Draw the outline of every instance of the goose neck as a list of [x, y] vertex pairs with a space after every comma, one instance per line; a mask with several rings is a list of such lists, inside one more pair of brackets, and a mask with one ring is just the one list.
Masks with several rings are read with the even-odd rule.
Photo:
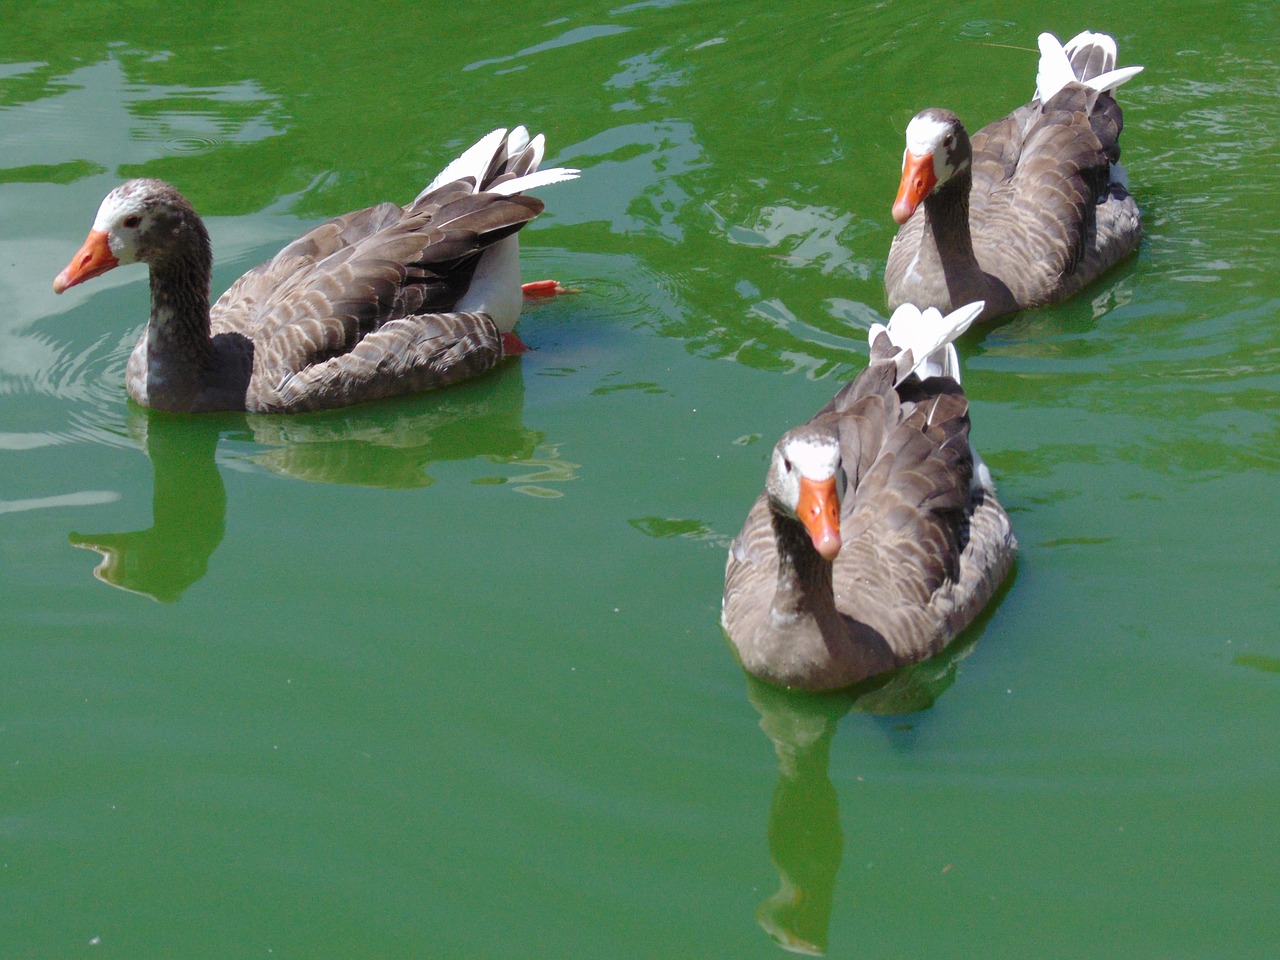
[[210, 296], [211, 254], [206, 237], [196, 237], [196, 243], [168, 251], [165, 257], [150, 263], [151, 311], [147, 337], [153, 360], [163, 356], [189, 360], [213, 356], [210, 335]]
[[834, 614], [833, 564], [817, 553], [802, 525], [793, 518], [775, 513], [773, 520], [778, 550], [778, 583], [772, 607], [774, 618], [792, 623], [802, 620]]
[[947, 251], [953, 255], [958, 254], [970, 259], [974, 256], [970, 227], [970, 194], [973, 174], [968, 170], [964, 170], [953, 177], [925, 199], [924, 208], [928, 223], [929, 233], [939, 251]]

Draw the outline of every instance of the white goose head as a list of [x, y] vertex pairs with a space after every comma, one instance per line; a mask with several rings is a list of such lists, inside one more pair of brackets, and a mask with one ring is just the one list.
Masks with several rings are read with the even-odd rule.
[[58, 293], [121, 265], [137, 262], [152, 264], [163, 260], [174, 249], [191, 240], [187, 234], [194, 228], [207, 246], [207, 235], [190, 205], [175, 188], [162, 181], [151, 179], [135, 179], [116, 187], [103, 200], [85, 243], [54, 281], [54, 292]]
[[815, 550], [826, 560], [833, 561], [841, 548], [840, 523], [840, 507], [846, 481], [842, 465], [838, 435], [833, 431], [811, 423], [793, 429], [784, 434], [775, 447], [766, 480], [766, 492], [774, 510], [800, 522], [807, 530]]
[[901, 181], [891, 213], [898, 224], [904, 224], [923, 200], [960, 172], [969, 168], [972, 157], [970, 141], [963, 125], [953, 112], [939, 108], [928, 108], [915, 116], [907, 126]]

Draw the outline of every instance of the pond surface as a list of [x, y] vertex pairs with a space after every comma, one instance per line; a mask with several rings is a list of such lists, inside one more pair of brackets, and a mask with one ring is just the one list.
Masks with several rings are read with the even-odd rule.
[[[1280, 521], [1279, 67], [1273, 2], [1113, 2], [1083, 21], [1078, 4], [662, 2], [606, 3], [371, 5], [221, 2], [190, 8], [126, 2], [14, 6], [0, 44], [0, 957], [15, 958], [744, 958], [823, 950], [836, 957], [1274, 958], [1280, 938]], [[1123, 88], [1125, 159], [1147, 228], [1140, 252], [1072, 301], [969, 334], [960, 344], [978, 446], [994, 473], [1021, 543], [1015, 575], [989, 614], [943, 657], [851, 694], [799, 698], [746, 681], [717, 625], [725, 550], [761, 485], [772, 443], [863, 367], [867, 325], [885, 313], [882, 278], [906, 120], [924, 105], [950, 105], [975, 128], [1031, 97], [1037, 32], [1109, 31], [1144, 73]], [[153, 415], [126, 402], [122, 368], [146, 317], [146, 272], [124, 268], [55, 298], [50, 289], [112, 185], [137, 174], [171, 179], [207, 217], [216, 250], [215, 292], [320, 219], [384, 199], [408, 200], [459, 150], [493, 127], [522, 122], [549, 135], [549, 163], [581, 166], [582, 180], [541, 190], [548, 211], [523, 235], [526, 278], [555, 277], [583, 292], [530, 307], [519, 328], [532, 353], [448, 392], [300, 418]]]

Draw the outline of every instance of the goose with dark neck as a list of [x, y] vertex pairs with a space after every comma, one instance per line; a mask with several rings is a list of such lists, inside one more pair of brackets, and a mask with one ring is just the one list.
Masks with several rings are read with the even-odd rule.
[[884, 273], [889, 307], [907, 303], [949, 311], [979, 298], [987, 302], [981, 320], [1060, 301], [1080, 290], [1135, 249], [1140, 239], [1140, 215], [1119, 162], [1122, 114], [1112, 92], [1142, 67], [1115, 69], [1116, 45], [1110, 36], [1085, 32], [1063, 46], [1050, 34], [1041, 34], [1036, 97], [1010, 115], [979, 130], [971, 139], [957, 115], [950, 111], [931, 107], [914, 116], [907, 128], [902, 177], [892, 213], [900, 228], [891, 248]]
[[783, 434], [773, 452], [764, 488], [728, 553], [721, 622], [746, 671], [772, 684], [811, 690], [837, 689], [936, 654], [979, 614], [1010, 570], [1016, 545], [1008, 518], [996, 498], [989, 471], [969, 446], [968, 403], [959, 384], [959, 363], [952, 342], [983, 309], [978, 302], [942, 318], [938, 311], [901, 306], [887, 326], [872, 327], [870, 365], [810, 421]]
[[210, 307], [212, 252], [208, 232], [189, 202], [173, 186], [155, 179], [130, 180], [105, 197], [86, 243], [53, 283], [57, 294], [120, 265], [143, 261], [150, 269], [151, 315], [126, 369], [128, 395], [144, 406], [179, 412], [234, 410], [288, 413], [343, 406], [443, 386], [483, 372], [524, 347], [514, 332], [522, 301], [517, 232], [544, 208], [523, 191], [577, 177], [576, 169], [538, 170], [545, 141], [521, 128], [491, 132], [455, 160], [407, 206], [385, 203], [341, 216], [315, 228], [239, 279]]

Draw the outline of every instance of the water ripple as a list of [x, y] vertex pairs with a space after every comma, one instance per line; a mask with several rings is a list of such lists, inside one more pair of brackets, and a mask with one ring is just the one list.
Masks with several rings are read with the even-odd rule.
[[199, 154], [209, 152], [223, 146], [227, 141], [223, 138], [200, 136], [181, 136], [161, 141], [161, 144], [166, 151], [180, 154]]

